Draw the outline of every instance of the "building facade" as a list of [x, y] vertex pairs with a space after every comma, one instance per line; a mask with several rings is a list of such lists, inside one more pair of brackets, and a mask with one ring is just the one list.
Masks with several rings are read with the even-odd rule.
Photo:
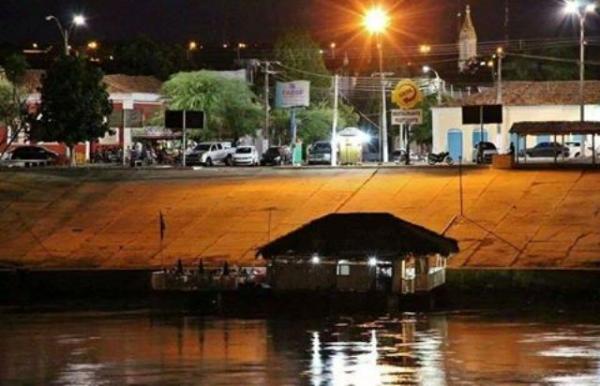
[[[508, 133], [514, 123], [528, 121], [578, 121], [580, 108], [578, 104], [579, 81], [550, 81], [546, 82], [526, 81], [517, 82], [504, 82], [502, 89], [503, 113], [503, 124], [483, 124], [483, 131], [481, 125], [462, 125], [462, 106], [475, 105], [492, 105], [497, 103], [497, 88], [489, 88], [460, 100], [455, 101], [442, 106], [432, 108], [433, 144], [433, 152], [448, 151], [455, 160], [462, 156], [463, 161], [473, 162], [473, 148], [481, 139], [494, 143], [500, 152], [507, 152], [512, 141], [516, 147], [516, 137]], [[600, 81], [587, 81], [585, 85], [585, 121], [600, 121]], [[519, 144], [519, 148], [532, 147], [541, 142], [553, 141], [550, 135], [524, 137]], [[571, 136], [565, 140], [585, 140], [587, 144], [591, 144], [591, 139], [580, 136]]]
[[[113, 112], [109, 120], [112, 133], [107, 135], [95, 142], [80, 144], [75, 148], [76, 159], [80, 162], [90, 160], [90, 154], [100, 147], [105, 146], [126, 148], [132, 144], [132, 129], [139, 127], [143, 127], [156, 113], [162, 109], [164, 103], [160, 91], [162, 84], [158, 79], [150, 76], [133, 76], [118, 74], [114, 75], [106, 75], [103, 80], [106, 85], [113, 108]], [[41, 81], [44, 71], [38, 70], [28, 70], [23, 83], [28, 94], [27, 101], [29, 108], [33, 113], [41, 102]], [[15, 146], [30, 143], [25, 133], [20, 133], [14, 141], [10, 143], [13, 133], [10, 127], [0, 128], [0, 150], [8, 145]], [[55, 143], [40, 143], [45, 147], [62, 155], [66, 155], [67, 149], [63, 144]]]

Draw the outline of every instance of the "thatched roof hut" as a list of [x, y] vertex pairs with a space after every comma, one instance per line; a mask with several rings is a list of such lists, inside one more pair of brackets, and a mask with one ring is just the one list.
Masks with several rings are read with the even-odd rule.
[[351, 260], [356, 259], [362, 259], [366, 256], [395, 259], [410, 255], [424, 256], [437, 254], [448, 256], [458, 252], [458, 245], [456, 241], [438, 234], [420, 226], [407, 222], [387, 213], [350, 213], [346, 214], [330, 214], [315, 220], [288, 234], [269, 243], [258, 250], [257, 255], [267, 259], [278, 257], [293, 257], [297, 258], [308, 257], [315, 255]]

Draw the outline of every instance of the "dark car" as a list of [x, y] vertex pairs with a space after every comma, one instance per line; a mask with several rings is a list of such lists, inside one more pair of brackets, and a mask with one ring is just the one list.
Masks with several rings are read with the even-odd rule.
[[561, 156], [568, 157], [570, 152], [568, 148], [562, 145], [555, 142], [541, 142], [534, 147], [526, 150], [526, 154], [528, 157], [535, 158], [547, 157], [552, 158]]
[[291, 161], [291, 156], [290, 152], [287, 147], [281, 146], [273, 146], [268, 149], [263, 155], [261, 159], [261, 165], [280, 165], [289, 164]]
[[13, 164], [16, 161], [21, 161], [27, 166], [55, 164], [57, 163], [59, 157], [57, 153], [48, 150], [40, 146], [28, 145], [26, 146], [21, 146], [14, 149], [10, 154], [10, 160]]
[[309, 152], [308, 157], [308, 164], [331, 164], [332, 150], [331, 143], [328, 141], [318, 141], [312, 145], [312, 147]]

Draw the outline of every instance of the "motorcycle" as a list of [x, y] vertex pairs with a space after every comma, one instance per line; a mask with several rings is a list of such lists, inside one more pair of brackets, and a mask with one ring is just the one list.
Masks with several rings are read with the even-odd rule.
[[442, 163], [445, 162], [449, 165], [453, 165], [454, 161], [448, 152], [444, 152], [436, 154], [431, 152], [428, 156], [428, 164], [430, 165], [434, 165], [438, 163]]

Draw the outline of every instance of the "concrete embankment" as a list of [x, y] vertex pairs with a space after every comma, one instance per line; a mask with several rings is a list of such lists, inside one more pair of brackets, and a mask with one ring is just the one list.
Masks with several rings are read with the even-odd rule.
[[[496, 170], [485, 168], [467, 168], [464, 174], [464, 216], [457, 216], [461, 210], [457, 168], [436, 168], [284, 170], [242, 168], [190, 170], [79, 170], [0, 171], [0, 266], [47, 268], [95, 268], [114, 269], [173, 265], [178, 258], [193, 266], [201, 257], [208, 263], [262, 264], [254, 256], [257, 247], [314, 219], [333, 212], [389, 212], [401, 218], [458, 239], [461, 252], [448, 262], [454, 268], [530, 269], [534, 268], [575, 269], [600, 268], [600, 170]], [[159, 239], [158, 214], [162, 210], [167, 226], [163, 243]]]

